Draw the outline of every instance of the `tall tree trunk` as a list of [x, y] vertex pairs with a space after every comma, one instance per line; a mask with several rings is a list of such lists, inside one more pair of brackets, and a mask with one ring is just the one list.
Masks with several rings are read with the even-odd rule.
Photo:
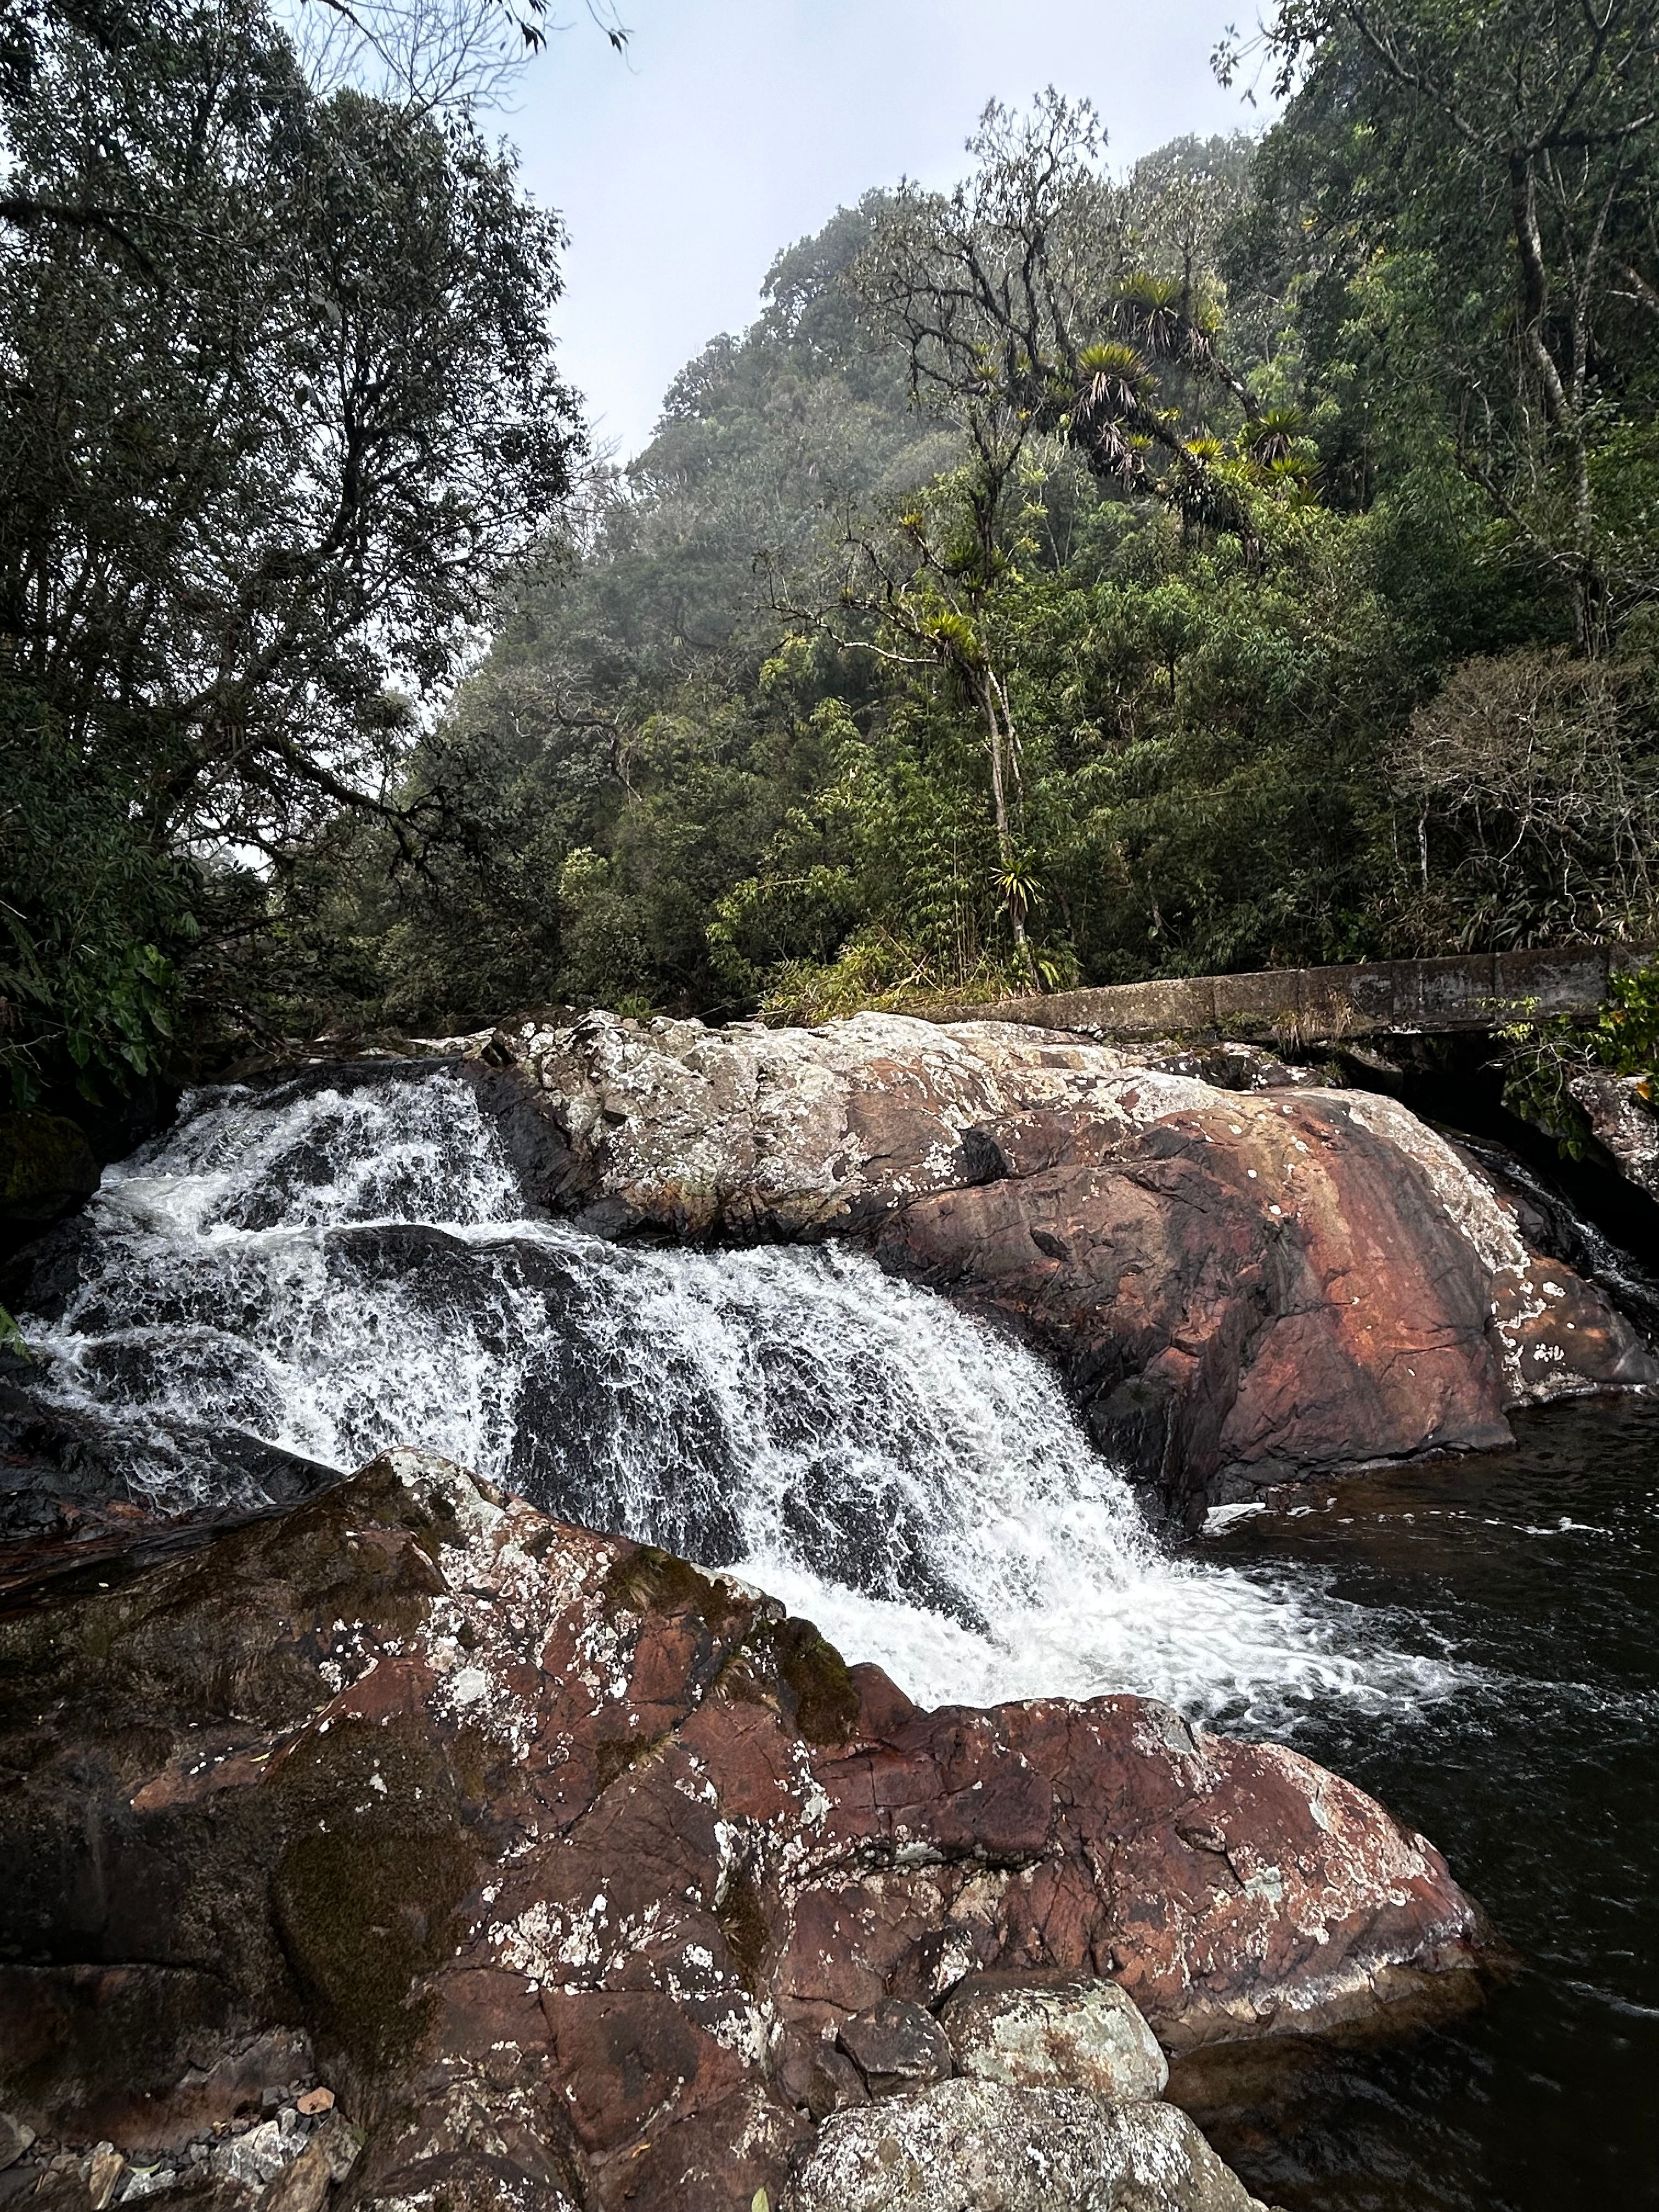
[[[1569, 446], [1572, 487], [1573, 540], [1571, 592], [1576, 642], [1590, 656], [1605, 642], [1604, 594], [1595, 555], [1592, 493], [1581, 376], [1575, 375], [1570, 389], [1549, 344], [1549, 285], [1537, 204], [1536, 157], [1527, 149], [1512, 148], [1509, 159], [1510, 210], [1521, 278], [1522, 342], [1538, 379], [1550, 431]], [[1575, 336], [1582, 335], [1583, 303], [1574, 301]]]
[[[978, 690], [988, 734], [995, 830], [1000, 864], [1006, 878], [1014, 879], [1018, 856], [1011, 823], [1007, 786], [1011, 775], [1018, 793], [1019, 774], [1017, 744], [1006, 706], [1006, 695], [988, 663], [981, 665]], [[1009, 913], [1018, 958], [1033, 994], [1041, 989], [1041, 981], [1025, 930], [1023, 900], [1017, 896], [1009, 899]]]

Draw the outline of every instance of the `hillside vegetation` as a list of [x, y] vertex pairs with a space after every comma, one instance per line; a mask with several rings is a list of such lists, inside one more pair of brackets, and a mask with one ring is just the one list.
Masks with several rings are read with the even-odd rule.
[[82, 10], [46, 8], [6, 85], [12, 214], [0, 263], [9, 519], [0, 528], [3, 1050], [19, 1089], [210, 1055], [240, 1036], [393, 1025], [434, 1034], [545, 1001], [780, 1018], [1207, 969], [1651, 935], [1659, 756], [1659, 118], [1654, 11], [1514, 0], [1474, 27], [1449, 0], [1284, 5], [1255, 62], [1280, 72], [1284, 106], [1261, 139], [1181, 140], [1120, 173], [1090, 108], [1055, 94], [985, 114], [954, 193], [878, 188], [775, 260], [753, 326], [714, 340], [674, 380], [652, 444], [626, 468], [588, 457], [545, 337], [560, 238], [460, 109], [316, 88], [260, 10], [151, 0], [144, 36], [109, 46]]

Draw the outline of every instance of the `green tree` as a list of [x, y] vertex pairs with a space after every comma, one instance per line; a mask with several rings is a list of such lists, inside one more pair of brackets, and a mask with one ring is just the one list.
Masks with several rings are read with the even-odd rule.
[[[1303, 181], [1302, 235], [1338, 240], [1350, 276], [1381, 255], [1397, 270], [1402, 312], [1393, 343], [1435, 387], [1447, 439], [1517, 546], [1562, 594], [1581, 650], [1600, 653], [1659, 590], [1648, 510], [1659, 465], [1653, 418], [1659, 321], [1659, 12], [1650, 1], [1510, 0], [1477, 12], [1454, 0], [1282, 0], [1264, 36], [1290, 105], [1273, 134]], [[1236, 46], [1220, 58], [1225, 76], [1241, 58]]]
[[[489, 608], [495, 583], [558, 507], [578, 441], [573, 404], [553, 368], [546, 313], [557, 291], [558, 223], [518, 197], [511, 168], [461, 113], [443, 117], [343, 89], [319, 99], [259, 0], [155, 0], [101, 21], [84, 8], [43, 10], [4, 90], [5, 178], [0, 208], [0, 679], [32, 700], [163, 880], [195, 864], [204, 921], [251, 855], [278, 874], [339, 810], [370, 811], [405, 836], [400, 768], [411, 736], [410, 701], [445, 686]], [[40, 888], [10, 900], [36, 941], [52, 942], [64, 920], [32, 907]], [[257, 886], [233, 902], [243, 922], [261, 901]]]

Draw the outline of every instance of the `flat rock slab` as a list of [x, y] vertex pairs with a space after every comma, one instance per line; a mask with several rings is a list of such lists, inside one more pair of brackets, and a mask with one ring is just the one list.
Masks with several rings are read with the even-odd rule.
[[[9, 1874], [0, 1910], [0, 2106], [42, 2133], [158, 2149], [238, 2105], [249, 2053], [308, 2038], [317, 2069], [371, 2131], [351, 2188], [367, 2203], [571, 2201], [642, 2212], [775, 2202], [822, 2110], [812, 2062], [860, 2014], [880, 2025], [885, 1998], [930, 2011], [975, 1971], [1115, 1981], [1169, 2050], [1451, 2009], [1478, 1989], [1484, 1924], [1436, 1851], [1359, 1791], [1288, 1750], [1214, 1737], [1133, 1696], [921, 1712], [875, 1668], [853, 1668], [773, 1601], [656, 1551], [555, 1522], [430, 1455], [397, 1451], [326, 1494], [96, 1588], [48, 1590], [0, 1615], [0, 1850]], [[1077, 2092], [1085, 2131], [1099, 2127], [1097, 2100]], [[927, 2092], [1029, 2094], [964, 2081]]]

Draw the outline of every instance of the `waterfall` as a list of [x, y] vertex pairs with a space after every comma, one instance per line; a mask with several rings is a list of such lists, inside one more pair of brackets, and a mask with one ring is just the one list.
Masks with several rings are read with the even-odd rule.
[[617, 1245], [568, 1224], [529, 1218], [509, 1161], [469, 1086], [446, 1065], [372, 1062], [312, 1072], [260, 1091], [225, 1086], [187, 1096], [175, 1126], [118, 1168], [38, 1283], [24, 1329], [46, 1356], [42, 1392], [116, 1422], [131, 1486], [163, 1508], [262, 1502], [245, 1476], [239, 1492], [214, 1442], [234, 1431], [344, 1469], [402, 1440], [440, 1449], [558, 1516], [649, 1540], [763, 1587], [816, 1622], [851, 1659], [875, 1659], [923, 1703], [1138, 1689], [1202, 1717], [1284, 1729], [1319, 1700], [1409, 1710], [1458, 1679], [1443, 1660], [1391, 1647], [1397, 1622], [1336, 1600], [1312, 1577], [1249, 1575], [1170, 1552], [1148, 1528], [1127, 1482], [1091, 1449], [1055, 1380], [1031, 1352], [929, 1292], [885, 1276], [867, 1255], [834, 1245], [726, 1252]]

